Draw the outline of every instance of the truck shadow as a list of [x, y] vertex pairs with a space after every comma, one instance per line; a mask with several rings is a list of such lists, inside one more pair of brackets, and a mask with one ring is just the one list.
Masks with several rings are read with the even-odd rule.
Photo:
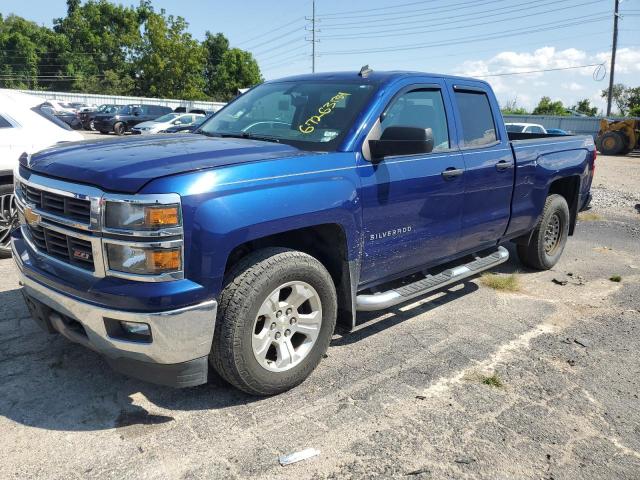
[[[0, 292], [0, 382], [2, 393], [0, 397], [0, 416], [22, 425], [54, 431], [96, 431], [116, 428], [128, 433], [157, 428], [163, 424], [178, 421], [172, 416], [181, 412], [222, 410], [240, 406], [259, 405], [271, 406], [309, 395], [304, 385], [284, 394], [267, 399], [248, 395], [230, 386], [211, 370], [208, 384], [182, 390], [154, 385], [113, 372], [102, 357], [57, 335], [47, 334], [30, 319], [19, 289]], [[425, 303], [401, 306], [382, 312], [363, 313], [359, 315], [359, 325], [353, 333], [335, 336], [331, 347], [345, 346], [364, 340], [388, 328], [472, 293], [478, 289], [477, 283], [467, 282], [443, 290], [428, 297], [431, 301]], [[235, 408], [228, 415], [235, 415]]]

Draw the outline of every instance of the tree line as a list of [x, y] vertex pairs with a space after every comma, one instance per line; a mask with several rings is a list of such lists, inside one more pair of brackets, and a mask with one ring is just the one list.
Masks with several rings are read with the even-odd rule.
[[[518, 105], [516, 99], [508, 101], [501, 109], [503, 114], [520, 115], [542, 115], [571, 116], [574, 112], [590, 116], [603, 115], [603, 111], [599, 111], [597, 107], [592, 105], [589, 99], [584, 99], [580, 100], [571, 106], [565, 106], [561, 100], [553, 101], [549, 96], [543, 96], [536, 107], [530, 112], [526, 109]], [[620, 116], [640, 117], [640, 87], [628, 87], [623, 84], [614, 84], [612, 91], [612, 99], [618, 110]], [[602, 90], [601, 97], [607, 99], [609, 88]]]
[[188, 23], [180, 16], [167, 15], [164, 10], [155, 11], [150, 0], [141, 0], [137, 7], [117, 5], [105, 0], [89, 0], [83, 4], [78, 0], [68, 0], [66, 17], [54, 19], [52, 28], [42, 26], [18, 16], [10, 15], [5, 18], [0, 14], [0, 87], [155, 97], [226, 101], [234, 97], [238, 89], [252, 86], [263, 81], [259, 67], [251, 53], [230, 46], [228, 39], [221, 33], [206, 32], [205, 38], [201, 43], [187, 31]]

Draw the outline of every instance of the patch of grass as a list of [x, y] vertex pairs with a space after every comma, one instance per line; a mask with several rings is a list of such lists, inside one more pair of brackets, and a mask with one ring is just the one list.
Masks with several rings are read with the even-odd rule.
[[578, 220], [585, 221], [597, 221], [602, 220], [602, 216], [596, 213], [588, 211], [584, 211], [586, 212], [580, 212], [578, 215]]
[[613, 282], [617, 282], [617, 283], [622, 281], [622, 277], [619, 275], [613, 275], [608, 279]]
[[481, 375], [480, 380], [481, 378], [481, 383], [488, 386], [496, 388], [502, 388], [504, 385], [502, 381], [496, 373], [494, 373], [490, 376]]
[[514, 292], [521, 290], [518, 278], [515, 274], [504, 275], [500, 275], [488, 272], [482, 274], [481, 281], [483, 285], [496, 290]]

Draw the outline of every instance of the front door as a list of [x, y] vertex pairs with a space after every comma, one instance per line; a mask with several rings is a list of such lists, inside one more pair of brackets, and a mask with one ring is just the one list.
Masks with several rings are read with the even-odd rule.
[[460, 230], [464, 181], [464, 161], [462, 155], [450, 140], [451, 125], [446, 112], [447, 97], [441, 85], [409, 87], [390, 102], [372, 132], [377, 131], [378, 139], [380, 133], [389, 126], [406, 126], [432, 129], [434, 140], [434, 150], [427, 154], [386, 157], [377, 164], [363, 160], [358, 169], [361, 179], [361, 196], [363, 212], [364, 246], [360, 280], [362, 285], [376, 282], [442, 259], [455, 254]]

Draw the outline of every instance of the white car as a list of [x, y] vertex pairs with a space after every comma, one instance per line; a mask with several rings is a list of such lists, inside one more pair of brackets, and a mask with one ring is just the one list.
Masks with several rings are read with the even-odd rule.
[[529, 123], [505, 123], [506, 128], [507, 132], [518, 133], [547, 134], [546, 128], [539, 124]]
[[83, 139], [82, 135], [72, 130], [65, 123], [41, 110], [42, 99], [37, 97], [7, 89], [0, 89], [0, 258], [10, 256], [9, 236], [10, 230], [15, 217], [13, 202], [13, 172], [22, 153], [33, 153], [61, 142], [78, 141]]
[[133, 134], [157, 134], [170, 127], [178, 125], [185, 126], [192, 125], [200, 119], [204, 117], [204, 115], [192, 113], [168, 113], [154, 120], [140, 123], [131, 129]]
[[51, 107], [54, 111], [59, 112], [65, 112], [74, 113], [78, 110], [72, 106], [72, 105], [68, 103], [55, 100], [46, 100], [43, 105]]

